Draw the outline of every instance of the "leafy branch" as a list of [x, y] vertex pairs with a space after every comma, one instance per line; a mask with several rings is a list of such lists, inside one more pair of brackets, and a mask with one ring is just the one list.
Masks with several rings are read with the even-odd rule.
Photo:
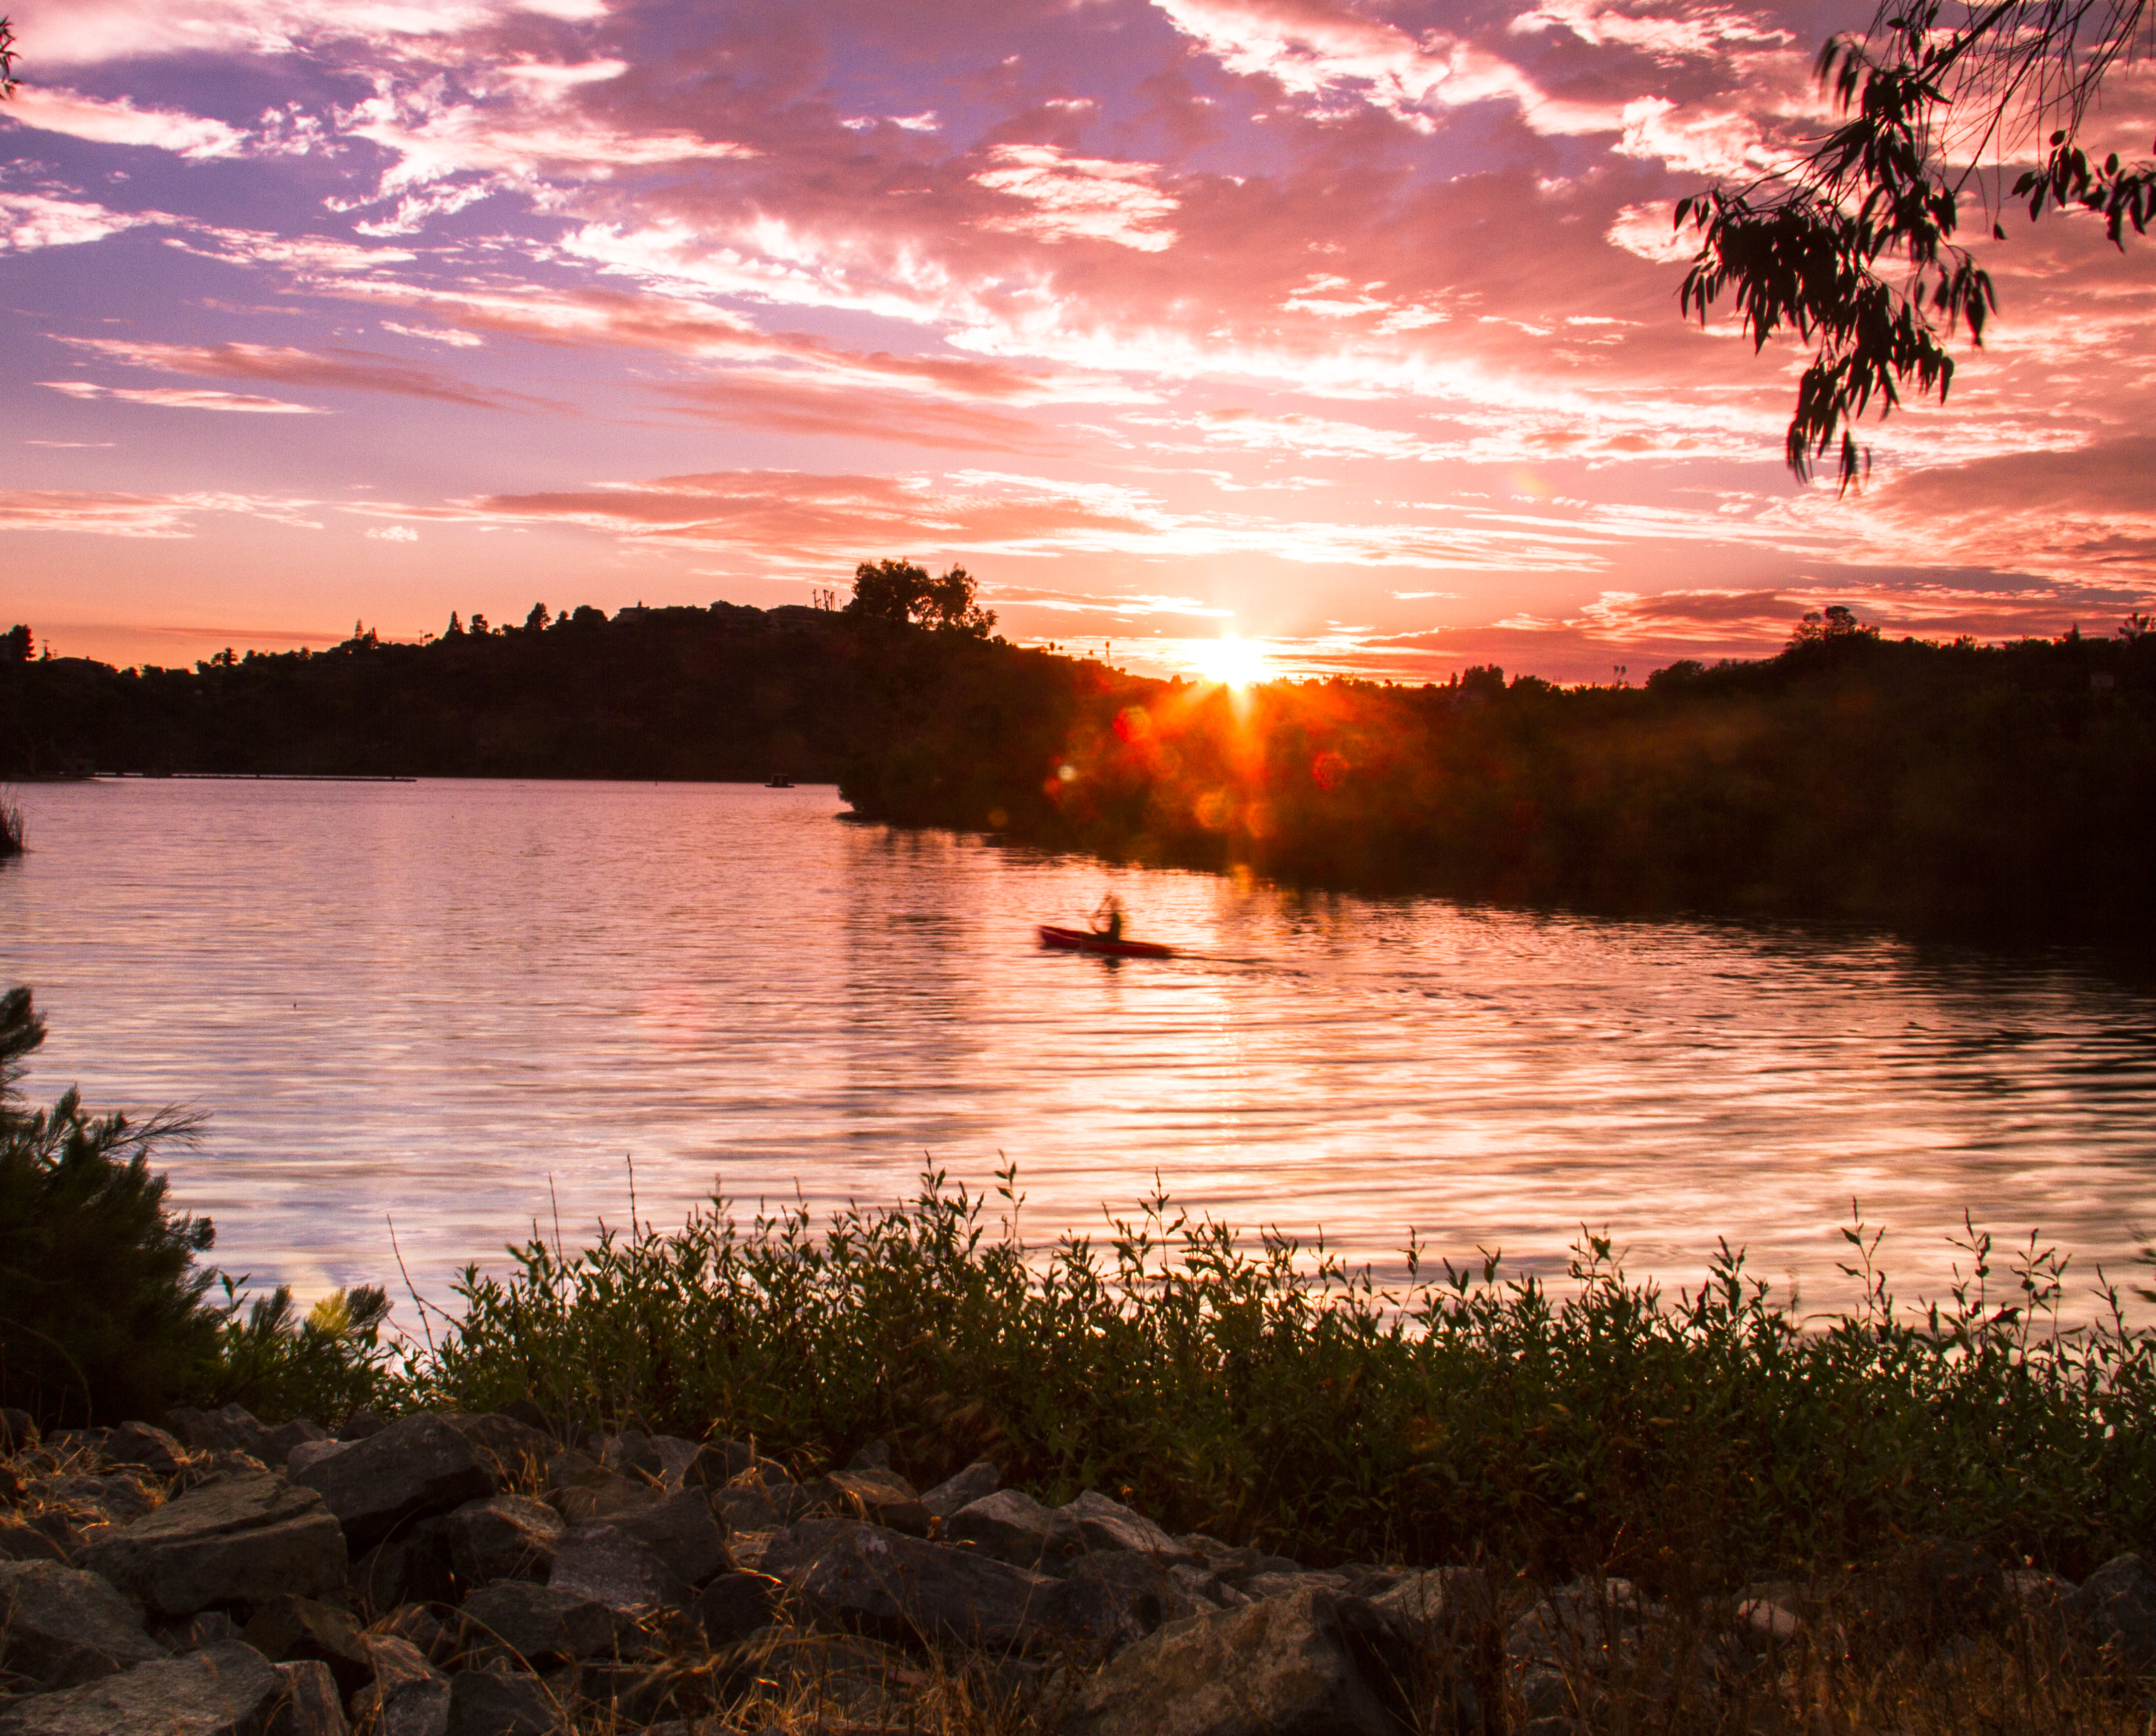
[[1901, 403], [1905, 384], [1944, 402], [1956, 366], [1945, 345], [1960, 332], [1979, 348], [1997, 300], [1990, 276], [1954, 239], [1963, 200], [1985, 162], [2002, 163], [2049, 126], [2048, 155], [2014, 186], [2035, 219], [2048, 203], [2104, 213], [2111, 241], [2123, 247], [2126, 223], [2142, 234], [2156, 210], [2156, 164], [2093, 163], [2076, 141], [2104, 76], [2133, 52], [2148, 0], [1994, 0], [1951, 28], [1939, 23], [1948, 0], [1881, 13], [1865, 37], [1836, 36], [1823, 48], [1815, 71], [1844, 120], [1795, 164], [1735, 192], [1713, 188], [1679, 202], [1674, 226], [1692, 222], [1703, 244], [1680, 290], [1681, 311], [1702, 318], [1727, 293], [1758, 352], [1785, 327], [1815, 348], [1786, 436], [1786, 462], [1801, 480], [1833, 452], [1844, 490], [1868, 474], [1871, 454], [1857, 442], [1853, 424], [1873, 409], [1882, 420]]

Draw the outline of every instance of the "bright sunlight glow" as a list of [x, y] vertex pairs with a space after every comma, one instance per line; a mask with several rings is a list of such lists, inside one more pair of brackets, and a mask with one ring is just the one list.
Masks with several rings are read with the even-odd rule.
[[1265, 679], [1270, 672], [1262, 650], [1233, 635], [1226, 635], [1209, 645], [1196, 647], [1193, 660], [1199, 674], [1205, 679], [1239, 689]]

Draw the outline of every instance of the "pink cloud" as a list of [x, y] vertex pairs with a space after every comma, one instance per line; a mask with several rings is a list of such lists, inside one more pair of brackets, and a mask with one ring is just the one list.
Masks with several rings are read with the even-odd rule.
[[526, 409], [548, 407], [547, 401], [522, 394], [482, 388], [430, 368], [361, 351], [311, 352], [295, 347], [237, 343], [191, 345], [134, 342], [126, 340], [65, 338], [62, 341], [127, 365], [204, 377], [259, 380], [291, 386], [379, 392], [481, 408]]
[[85, 401], [102, 398], [167, 408], [259, 413], [323, 413], [313, 407], [263, 397], [208, 390], [176, 388], [115, 388], [81, 381], [48, 381], [38, 383], [71, 398]]
[[245, 134], [223, 122], [170, 110], [136, 108], [130, 100], [109, 100], [85, 95], [64, 87], [24, 85], [3, 117], [23, 127], [59, 133], [99, 143], [146, 146], [170, 152], [192, 162], [235, 154], [245, 142]]

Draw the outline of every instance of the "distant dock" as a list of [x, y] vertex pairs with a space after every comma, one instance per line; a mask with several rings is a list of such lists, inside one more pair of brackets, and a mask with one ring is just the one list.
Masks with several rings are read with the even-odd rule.
[[104, 778], [151, 781], [311, 781], [357, 783], [415, 783], [416, 777], [388, 774], [227, 773], [153, 773], [136, 772], [97, 774]]

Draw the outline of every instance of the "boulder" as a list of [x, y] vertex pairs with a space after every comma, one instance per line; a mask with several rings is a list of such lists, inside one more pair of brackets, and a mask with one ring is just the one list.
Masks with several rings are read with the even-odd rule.
[[566, 1713], [554, 1695], [535, 1677], [469, 1669], [452, 1677], [445, 1736], [553, 1736], [569, 1728]]
[[179, 1618], [208, 1608], [235, 1604], [258, 1605], [283, 1592], [316, 1597], [342, 1587], [346, 1567], [344, 1535], [316, 1492], [287, 1486], [267, 1471], [217, 1475], [189, 1492], [108, 1534], [86, 1549], [85, 1563], [157, 1615]]
[[968, 1504], [944, 1521], [941, 1533], [947, 1541], [971, 1544], [975, 1550], [999, 1561], [1031, 1570], [1047, 1557], [1053, 1526], [1052, 1513], [1029, 1494], [1019, 1490], [1002, 1490]]
[[9, 1514], [0, 1514], [0, 1561], [31, 1561], [68, 1564], [71, 1559], [70, 1549], [44, 1529]]
[[696, 1598], [690, 1615], [713, 1649], [730, 1645], [776, 1621], [784, 1591], [783, 1582], [764, 1573], [737, 1570], [721, 1574], [706, 1585]]
[[809, 1487], [810, 1500], [828, 1504], [839, 1514], [925, 1538], [929, 1533], [932, 1514], [910, 1484], [889, 1469], [874, 1467], [834, 1471]]
[[764, 1556], [765, 1570], [780, 1578], [825, 1622], [896, 1643], [922, 1645], [946, 1639], [996, 1651], [1050, 1650], [1062, 1639], [1063, 1594], [1057, 1581], [978, 1553], [932, 1543], [885, 1528], [841, 1519], [810, 1519], [796, 1525]]
[[2064, 1600], [2067, 1613], [2082, 1623], [2105, 1649], [2120, 1656], [2136, 1674], [2156, 1674], [2156, 1574], [2138, 1554], [2127, 1553], [2113, 1559], [2089, 1575], [2079, 1589]]
[[443, 1419], [465, 1440], [500, 1489], [529, 1485], [542, 1471], [557, 1446], [549, 1436], [517, 1419], [501, 1413], [459, 1414], [450, 1415]]
[[354, 1443], [331, 1439], [324, 1439], [318, 1441], [304, 1441], [294, 1446], [285, 1458], [284, 1467], [289, 1477], [296, 1477], [302, 1471], [349, 1448]]
[[169, 1477], [181, 1471], [187, 1464], [187, 1450], [179, 1439], [167, 1430], [138, 1421], [130, 1421], [114, 1430], [105, 1447], [104, 1457], [110, 1464], [141, 1466], [160, 1477]]
[[73, 1687], [139, 1663], [162, 1660], [166, 1652], [145, 1632], [142, 1615], [100, 1576], [49, 1562], [0, 1562], [0, 1667], [50, 1689]]
[[264, 1736], [280, 1693], [280, 1679], [270, 1662], [248, 1646], [218, 1646], [179, 1658], [146, 1662], [67, 1692], [26, 1697], [0, 1704], [0, 1736]]
[[1139, 1549], [1183, 1558], [1184, 1554], [1169, 1533], [1129, 1508], [1096, 1492], [1087, 1491], [1052, 1513], [1050, 1552], [1066, 1559], [1108, 1551]]
[[1065, 1736], [1403, 1736], [1409, 1728], [1404, 1690], [1409, 1660], [1383, 1620], [1367, 1603], [1313, 1587], [1285, 1597], [1191, 1616], [1168, 1624], [1125, 1650], [1084, 1686], [1064, 1727]]
[[328, 1667], [319, 1661], [300, 1661], [275, 1665], [279, 1682], [277, 1699], [264, 1736], [349, 1736], [350, 1728], [335, 1680]]
[[654, 1544], [612, 1523], [578, 1526], [567, 1533], [556, 1548], [548, 1577], [549, 1585], [601, 1604], [611, 1610], [626, 1614], [685, 1604], [693, 1594], [693, 1585]]
[[290, 1455], [300, 1446], [332, 1444], [327, 1431], [314, 1422], [305, 1419], [295, 1419], [267, 1430], [256, 1456], [273, 1467], [288, 1466]]
[[192, 1450], [211, 1452], [239, 1451], [261, 1459], [257, 1448], [267, 1431], [260, 1422], [235, 1402], [213, 1412], [189, 1407], [178, 1407], [166, 1413], [165, 1425]]
[[34, 1420], [28, 1411], [14, 1407], [0, 1407], [0, 1455], [13, 1455], [36, 1446], [39, 1440], [39, 1432]]
[[726, 1545], [726, 1528], [716, 1512], [707, 1490], [690, 1488], [663, 1497], [653, 1505], [615, 1515], [605, 1522], [613, 1528], [640, 1541], [654, 1551], [674, 1574], [690, 1585], [699, 1585], [734, 1565]]
[[433, 1517], [416, 1522], [408, 1531], [377, 1545], [352, 1565], [347, 1583], [352, 1595], [366, 1610], [381, 1612], [407, 1604], [454, 1601], [456, 1593], [443, 1517]]
[[978, 1460], [924, 1493], [920, 1499], [935, 1519], [947, 1519], [966, 1506], [994, 1493], [999, 1486], [999, 1470], [988, 1460]]
[[1142, 1551], [1119, 1551], [1085, 1557], [1074, 1563], [1064, 1579], [1060, 1621], [1087, 1656], [1106, 1657], [1170, 1622], [1243, 1601], [1242, 1597], [1200, 1568]]
[[353, 1722], [377, 1736], [445, 1736], [450, 1688], [448, 1677], [431, 1666], [417, 1648], [401, 1637], [377, 1636], [369, 1641], [376, 1668], [373, 1680], [354, 1692], [348, 1703]]
[[341, 1442], [351, 1443], [366, 1440], [389, 1426], [389, 1419], [379, 1413], [362, 1409], [352, 1412], [337, 1432], [337, 1438]]
[[415, 1518], [439, 1513], [495, 1492], [494, 1478], [463, 1434], [440, 1416], [420, 1414], [404, 1418], [333, 1456], [314, 1461], [293, 1476], [294, 1484], [317, 1491], [341, 1525], [354, 1553], [369, 1549]]
[[754, 1448], [747, 1443], [727, 1440], [701, 1445], [681, 1466], [678, 1475], [670, 1474], [670, 1482], [675, 1487], [703, 1486], [716, 1488], [725, 1487], [752, 1469], [758, 1461]]
[[601, 1466], [620, 1476], [655, 1482], [663, 1480], [665, 1467], [664, 1459], [648, 1436], [639, 1430], [628, 1430], [603, 1440], [599, 1455]]
[[466, 1503], [449, 1515], [443, 1526], [450, 1564], [459, 1580], [469, 1586], [499, 1579], [546, 1579], [554, 1550], [567, 1528], [557, 1513], [543, 1503], [523, 1496], [506, 1493]]
[[619, 1628], [615, 1615], [602, 1604], [553, 1586], [541, 1586], [521, 1581], [502, 1581], [473, 1593], [465, 1601], [462, 1614], [468, 1626], [481, 1638], [493, 1641], [531, 1665], [579, 1660], [608, 1653], [614, 1649]]
[[283, 1595], [270, 1600], [257, 1609], [243, 1632], [244, 1640], [274, 1662], [319, 1662], [328, 1667], [336, 1679], [340, 1697], [351, 1694], [374, 1677], [375, 1667], [367, 1636], [362, 1635], [357, 1621], [346, 1612], [316, 1600]]

